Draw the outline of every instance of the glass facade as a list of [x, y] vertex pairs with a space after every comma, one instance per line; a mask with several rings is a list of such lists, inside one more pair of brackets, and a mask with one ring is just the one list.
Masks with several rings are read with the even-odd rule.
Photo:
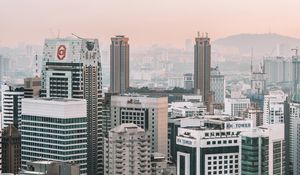
[[22, 157], [22, 164], [23, 168], [26, 167], [27, 162], [35, 161], [40, 160], [52, 160], [68, 162], [74, 162], [80, 165], [81, 174], [86, 174], [87, 164], [87, 124], [86, 117], [78, 118], [54, 118], [37, 116], [23, 115], [22, 118]]
[[268, 157], [269, 139], [267, 138], [253, 137], [255, 138], [248, 137], [244, 137], [243, 135], [242, 139], [241, 154], [241, 174], [244, 175], [255, 175], [259, 174], [260, 171], [262, 175], [268, 175]]

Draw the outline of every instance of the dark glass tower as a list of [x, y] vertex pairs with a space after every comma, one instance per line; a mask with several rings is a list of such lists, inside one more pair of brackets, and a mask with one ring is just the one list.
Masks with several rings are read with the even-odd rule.
[[194, 93], [202, 95], [202, 98], [204, 102], [208, 102], [209, 93], [210, 89], [210, 78], [211, 58], [211, 50], [210, 39], [206, 34], [206, 37], [201, 37], [198, 33], [198, 37], [195, 38], [194, 53]]

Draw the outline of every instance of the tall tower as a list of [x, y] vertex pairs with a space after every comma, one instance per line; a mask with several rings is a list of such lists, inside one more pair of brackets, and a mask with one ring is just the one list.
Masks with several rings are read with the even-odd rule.
[[122, 35], [118, 35], [116, 36], [111, 38], [112, 44], [111, 42], [110, 51], [110, 89], [112, 93], [120, 93], [122, 94], [126, 92], [126, 91], [129, 87], [129, 47], [128, 40], [130, 39]]
[[210, 39], [206, 33], [206, 37], [202, 36], [202, 38], [198, 32], [198, 36], [195, 38], [194, 53], [194, 93], [199, 94], [199, 92], [202, 96], [203, 100], [203, 102], [208, 102], [209, 93], [210, 89], [210, 79], [211, 59], [211, 50]]
[[58, 38], [54, 39], [46, 39], [44, 46], [44, 54], [42, 64], [42, 84], [41, 97], [54, 97], [73, 98], [86, 99], [87, 103], [87, 134], [88, 142], [87, 149], [88, 147], [87, 156], [87, 172], [91, 175], [101, 174], [103, 171], [103, 144], [102, 121], [102, 81], [101, 64], [99, 47], [97, 39], [69, 38]]

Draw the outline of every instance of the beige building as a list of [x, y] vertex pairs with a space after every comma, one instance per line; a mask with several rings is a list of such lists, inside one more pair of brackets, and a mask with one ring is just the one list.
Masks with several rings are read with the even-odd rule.
[[126, 174], [139, 175], [137, 174], [150, 175], [151, 173], [151, 166], [150, 168], [151, 163], [150, 142], [149, 136], [143, 129], [132, 123], [128, 123], [117, 126], [113, 129], [109, 131], [108, 138], [105, 138], [104, 147], [104, 174], [109, 175]]
[[136, 96], [130, 95], [126, 95], [128, 96], [122, 95], [124, 96], [111, 96], [111, 124], [112, 128], [124, 123], [133, 123], [144, 129], [149, 132], [150, 136], [151, 148], [151, 152], [158, 152], [167, 155], [167, 130], [168, 108], [168, 101], [167, 97], [153, 97], [134, 95]]

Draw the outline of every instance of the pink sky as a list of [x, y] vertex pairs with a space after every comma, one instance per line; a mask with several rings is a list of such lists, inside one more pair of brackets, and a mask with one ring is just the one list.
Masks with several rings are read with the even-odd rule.
[[130, 43], [135, 45], [170, 44], [177, 46], [183, 46], [185, 39], [194, 37], [197, 31], [210, 33], [212, 39], [223, 37], [234, 34], [241, 33], [267, 33], [271, 28], [271, 32], [300, 38], [300, 0], [0, 0], [0, 46], [13, 46], [21, 42], [38, 44], [42, 44], [45, 38], [53, 37], [57, 35], [57, 31], [60, 30], [60, 36], [69, 36], [72, 32], [84, 37], [90, 37], [97, 38], [103, 42], [109, 42], [112, 35], [119, 34], [126, 34], [130, 39]]

